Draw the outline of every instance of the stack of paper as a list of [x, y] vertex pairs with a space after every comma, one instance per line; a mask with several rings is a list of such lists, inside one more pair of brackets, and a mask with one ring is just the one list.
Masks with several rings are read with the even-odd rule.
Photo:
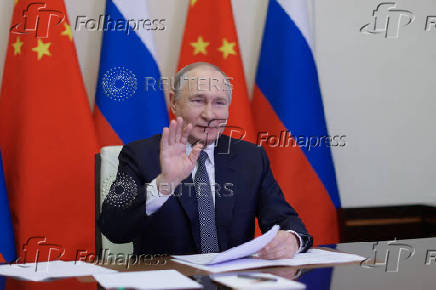
[[[246, 278], [240, 275], [236, 274], [222, 275], [223, 274], [215, 275], [211, 275], [211, 279], [230, 288], [235, 289], [297, 289], [301, 290], [307, 287], [302, 283], [285, 279], [281, 277], [266, 273], [252, 273], [245, 276]], [[271, 279], [269, 281], [264, 279], [263, 278]], [[255, 278], [262, 278], [258, 280]]]
[[214, 273], [256, 268], [278, 266], [296, 266], [318, 264], [335, 264], [353, 262], [357, 262], [367, 259], [357, 255], [330, 251], [318, 249], [311, 249], [306, 253], [302, 253], [296, 254], [294, 258], [290, 259], [270, 260], [266, 260], [254, 258], [246, 258], [228, 261], [216, 264], [210, 264], [208, 265], [192, 263], [181, 259], [175, 259], [176, 262]]
[[280, 228], [278, 225], [274, 225], [268, 232], [263, 235], [241, 245], [230, 249], [221, 253], [213, 253], [190, 255], [174, 255], [173, 257], [180, 260], [190, 263], [202, 265], [207, 265], [216, 264], [228, 261], [234, 260], [252, 255], [258, 252], [270, 242], [277, 234]]
[[221, 253], [214, 253], [191, 255], [177, 255], [173, 256], [175, 261], [179, 263], [184, 264], [203, 270], [215, 273], [220, 272], [264, 267], [279, 266], [296, 266], [314, 264], [334, 264], [352, 262], [356, 262], [364, 260], [365, 258], [357, 255], [317, 249], [311, 249], [306, 253], [302, 253], [296, 254], [294, 258], [290, 259], [270, 260], [266, 260], [255, 258], [250, 256], [258, 252], [270, 242], [277, 234], [279, 226], [275, 225], [268, 232], [261, 236], [250, 241]]
[[173, 270], [160, 270], [158, 271], [147, 271], [129, 272], [110, 274], [93, 275], [100, 285], [106, 288], [120, 288], [118, 287], [126, 288], [149, 289], [182, 289], [203, 288], [200, 284], [184, 276], [177, 271]]
[[63, 261], [50, 261], [48, 262], [29, 263], [21, 264], [8, 264], [0, 265], [0, 275], [18, 277], [25, 280], [36, 281], [41, 281], [56, 278], [83, 276], [90, 276], [99, 273], [113, 273], [118, 271], [108, 269], [100, 266], [79, 261], [75, 262], [73, 261], [69, 262]]

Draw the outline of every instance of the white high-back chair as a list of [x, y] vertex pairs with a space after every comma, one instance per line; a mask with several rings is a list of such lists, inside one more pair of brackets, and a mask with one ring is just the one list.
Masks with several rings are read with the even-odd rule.
[[[118, 169], [118, 156], [123, 146], [106, 146], [101, 148], [100, 152], [100, 156], [96, 158], [96, 182], [98, 183], [96, 189], [97, 198], [96, 203], [99, 199], [98, 209], [96, 205], [96, 211], [98, 210], [98, 217], [101, 211], [102, 205], [105, 198], [109, 191], [112, 184], [116, 177]], [[122, 255], [132, 254], [133, 250], [133, 243], [115, 244], [109, 241], [100, 231], [96, 232], [96, 249], [99, 253], [101, 249], [115, 255], [118, 254], [124, 254]]]

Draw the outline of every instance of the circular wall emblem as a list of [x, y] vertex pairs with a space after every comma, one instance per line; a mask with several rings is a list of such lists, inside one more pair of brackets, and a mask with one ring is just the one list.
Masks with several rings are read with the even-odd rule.
[[101, 83], [103, 88], [104, 94], [111, 99], [115, 101], [121, 102], [126, 100], [130, 97], [134, 95], [137, 89], [137, 78], [133, 72], [123, 67], [115, 67], [105, 72]]

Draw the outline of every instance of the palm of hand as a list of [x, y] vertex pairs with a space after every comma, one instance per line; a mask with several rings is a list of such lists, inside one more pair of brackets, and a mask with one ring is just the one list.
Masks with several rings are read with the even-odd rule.
[[194, 145], [189, 156], [186, 153], [186, 146], [188, 137], [192, 129], [192, 125], [190, 123], [183, 129], [183, 120], [179, 116], [176, 121], [171, 121], [169, 128], [164, 128], [161, 141], [161, 148], [160, 157], [161, 173], [158, 177], [158, 186], [166, 183], [170, 185], [172, 189], [176, 186], [191, 173], [197, 161], [199, 154], [203, 147], [201, 144]]
[[162, 172], [164, 172], [167, 179], [179, 183], [189, 175], [192, 171], [195, 165], [191, 160], [186, 153], [186, 145], [182, 143], [177, 143], [175, 144], [169, 145], [161, 151], [160, 159]]

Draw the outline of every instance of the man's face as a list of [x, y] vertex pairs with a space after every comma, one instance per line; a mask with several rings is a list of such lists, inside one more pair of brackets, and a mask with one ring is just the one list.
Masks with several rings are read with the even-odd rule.
[[190, 123], [193, 125], [188, 141], [192, 144], [199, 141], [205, 144], [211, 144], [217, 139], [224, 129], [229, 113], [229, 82], [221, 73], [207, 66], [200, 66], [186, 73], [181, 82], [182, 90], [178, 97], [172, 102], [175, 116], [183, 118], [184, 126]]

